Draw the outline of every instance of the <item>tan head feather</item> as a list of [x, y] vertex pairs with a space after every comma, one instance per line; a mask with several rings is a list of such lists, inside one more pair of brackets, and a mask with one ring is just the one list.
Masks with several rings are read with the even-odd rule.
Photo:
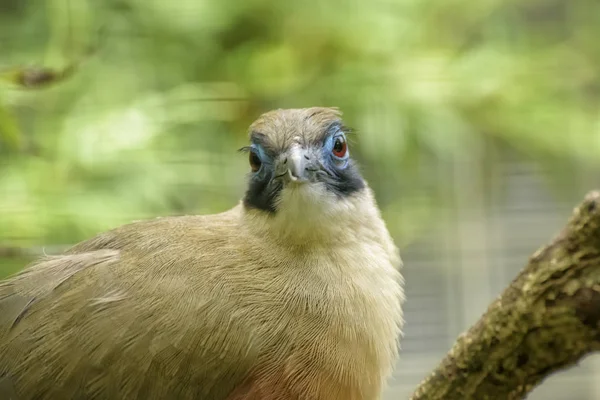
[[249, 135], [251, 139], [258, 139], [267, 147], [271, 149], [276, 153], [280, 153], [289, 148], [292, 144], [297, 143], [303, 145], [318, 142], [323, 139], [327, 132], [327, 128], [334, 123], [341, 123], [341, 112], [338, 108], [332, 107], [312, 107], [301, 109], [280, 109], [267, 112], [262, 115], [250, 126]]

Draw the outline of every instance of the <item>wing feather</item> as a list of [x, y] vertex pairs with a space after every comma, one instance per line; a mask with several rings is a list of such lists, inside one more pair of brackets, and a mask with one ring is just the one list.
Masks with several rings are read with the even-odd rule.
[[251, 367], [253, 356], [244, 327], [229, 322], [230, 314], [219, 311], [219, 299], [205, 294], [197, 283], [193, 291], [173, 269], [164, 271], [164, 265], [172, 266], [177, 263], [170, 258], [168, 248], [161, 253], [141, 254], [138, 250], [129, 248], [116, 250], [101, 248], [112, 241], [105, 238], [85, 244], [63, 256], [45, 258], [5, 281], [0, 281], [0, 377], [15, 388], [20, 400], [85, 398], [90, 399], [225, 399], [244, 378]]

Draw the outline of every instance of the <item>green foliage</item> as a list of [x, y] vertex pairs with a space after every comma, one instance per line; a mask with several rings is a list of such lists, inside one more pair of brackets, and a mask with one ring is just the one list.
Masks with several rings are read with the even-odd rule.
[[22, 257], [0, 257], [0, 279], [15, 273], [22, 269], [24, 265], [26, 265], [32, 261], [32, 258]]
[[473, 149], [488, 141], [514, 147], [524, 154], [558, 169], [561, 161], [595, 163], [600, 154], [599, 123], [600, 3], [593, 1], [509, 1], [421, 0], [357, 2], [308, 0], [303, 2], [182, 0], [174, 2], [151, 0], [118, 0], [95, 2], [88, 0], [49, 0], [45, 2], [3, 1], [0, 23], [3, 77], [0, 93], [0, 245], [23, 247], [39, 244], [67, 244], [122, 223], [156, 215], [213, 212], [227, 209], [239, 199], [243, 190], [246, 160], [234, 151], [245, 144], [245, 128], [259, 113], [272, 108], [337, 105], [358, 133], [352, 138], [367, 176], [374, 187], [394, 234], [405, 242], [418, 235], [444, 200], [435, 187], [439, 184], [428, 165], [450, 165], [455, 159], [481, 163]]

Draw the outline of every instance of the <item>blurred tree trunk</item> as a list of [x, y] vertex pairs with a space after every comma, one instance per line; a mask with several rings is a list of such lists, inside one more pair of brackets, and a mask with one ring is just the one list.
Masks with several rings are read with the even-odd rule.
[[424, 380], [412, 396], [411, 400], [439, 400], [523, 399], [545, 378], [555, 372], [576, 364], [584, 356], [600, 349], [600, 192], [592, 192], [586, 196], [582, 204], [578, 206], [564, 230], [548, 245], [542, 248], [531, 257], [528, 264], [474, 326], [460, 336], [451, 350], [430, 376]]

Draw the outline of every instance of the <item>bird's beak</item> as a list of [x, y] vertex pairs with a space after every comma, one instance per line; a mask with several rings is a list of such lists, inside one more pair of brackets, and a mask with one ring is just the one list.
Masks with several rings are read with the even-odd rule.
[[277, 175], [282, 177], [288, 181], [298, 183], [305, 183], [310, 181], [310, 173], [314, 171], [312, 158], [309, 150], [298, 146], [294, 146], [280, 157], [277, 167]]

